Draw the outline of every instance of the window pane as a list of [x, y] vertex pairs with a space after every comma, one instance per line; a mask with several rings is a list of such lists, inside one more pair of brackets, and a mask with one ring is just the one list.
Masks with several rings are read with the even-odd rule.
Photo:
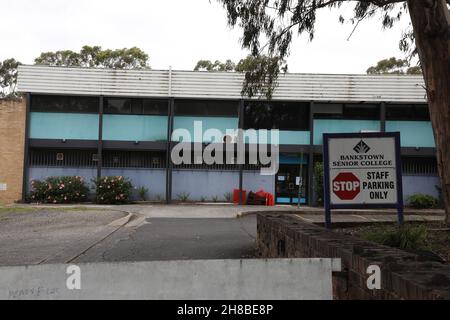
[[330, 104], [322, 103], [320, 104], [314, 104], [314, 118], [319, 119], [341, 119], [350, 120], [354, 119], [365, 120], [380, 120], [380, 110], [379, 105], [375, 104]]
[[38, 112], [67, 112], [90, 113], [98, 113], [98, 108], [99, 100], [97, 97], [79, 96], [63, 96], [41, 95], [32, 95], [31, 102], [31, 111]]
[[210, 116], [233, 117], [238, 117], [238, 101], [219, 101], [185, 100], [176, 100], [175, 103], [175, 116]]
[[131, 102], [131, 114], [137, 114], [141, 115], [143, 112], [143, 103], [142, 99], [132, 99]]
[[411, 104], [388, 104], [386, 107], [386, 120], [399, 120], [422, 121], [429, 121], [430, 119], [429, 115], [428, 106], [425, 104], [409, 105]]
[[131, 100], [129, 99], [115, 98], [107, 98], [105, 102], [105, 108], [104, 112], [106, 113], [121, 114], [129, 114], [131, 110]]
[[245, 129], [269, 129], [292, 130], [306, 131], [309, 130], [309, 103], [285, 102], [246, 102], [244, 112], [244, 125]]
[[167, 115], [168, 113], [168, 101], [166, 100], [154, 100], [144, 99], [143, 103], [144, 107], [143, 113], [147, 115]]

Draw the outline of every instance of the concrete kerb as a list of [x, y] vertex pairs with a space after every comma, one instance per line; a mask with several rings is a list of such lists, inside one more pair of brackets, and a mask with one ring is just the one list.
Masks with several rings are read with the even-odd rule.
[[[324, 215], [324, 208], [313, 208], [315, 209], [307, 208], [293, 208], [289, 210], [274, 210], [273, 207], [267, 207], [267, 210], [263, 209], [256, 210], [244, 211], [239, 212], [235, 217], [240, 218], [250, 215], [254, 215], [258, 213], [275, 213], [292, 214], [299, 215], [297, 214], [314, 215]], [[396, 215], [397, 213], [395, 210], [387, 209], [385, 210], [334, 210], [332, 215], [368, 215], [366, 216], [375, 215]], [[416, 210], [408, 209], [404, 211], [404, 215], [417, 216], [444, 216], [445, 214], [444, 210], [438, 209]]]

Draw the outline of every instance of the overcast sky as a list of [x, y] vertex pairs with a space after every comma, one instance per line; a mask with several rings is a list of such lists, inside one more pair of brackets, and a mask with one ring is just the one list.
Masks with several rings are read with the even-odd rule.
[[[2, 13], [2, 28], [0, 44], [0, 60], [13, 57], [24, 63], [29, 64], [43, 51], [54, 51], [64, 49], [78, 50], [84, 45], [100, 45], [104, 48], [140, 47], [150, 55], [150, 66], [155, 69], [166, 69], [170, 66], [175, 69], [192, 70], [199, 59], [222, 60], [230, 59], [237, 61], [248, 53], [242, 50], [239, 41], [241, 34], [240, 29], [231, 29], [227, 26], [225, 10], [214, 0], [122, 0], [0, 0], [0, 9]], [[296, 37], [288, 61], [290, 72], [318, 73], [364, 73], [367, 68], [381, 59], [393, 56], [403, 57], [397, 46], [402, 32], [408, 21], [405, 19], [392, 30], [382, 31], [380, 21], [376, 19], [362, 23], [349, 42], [347, 39], [353, 27], [349, 24], [341, 25], [338, 21], [338, 13], [327, 9], [319, 14], [315, 40], [311, 43], [304, 37]]]

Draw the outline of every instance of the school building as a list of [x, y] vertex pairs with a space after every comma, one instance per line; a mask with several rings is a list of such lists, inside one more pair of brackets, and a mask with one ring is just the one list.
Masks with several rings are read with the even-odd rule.
[[[299, 198], [299, 181], [303, 182], [300, 201], [307, 204], [314, 204], [314, 164], [322, 159], [322, 133], [393, 131], [401, 133], [401, 146], [404, 196], [419, 192], [437, 196], [439, 182], [435, 157], [435, 144], [428, 112], [422, 76], [379, 75], [281, 74], [272, 100], [251, 99], [241, 96], [244, 74], [229, 72], [207, 72], [160, 70], [121, 70], [32, 66], [19, 66], [18, 89], [26, 95], [23, 111], [23, 131], [22, 151], [15, 161], [22, 174], [14, 174], [16, 182], [10, 176], [6, 188], [21, 186], [21, 197], [25, 198], [31, 187], [30, 181], [51, 176], [74, 175], [83, 176], [88, 181], [98, 176], [121, 175], [130, 178], [135, 186], [148, 188], [151, 199], [172, 201], [187, 194], [189, 200], [221, 201], [227, 193], [240, 188], [250, 191], [264, 190], [274, 194], [276, 203], [295, 204]], [[279, 129], [279, 172], [273, 176], [261, 175], [261, 163], [229, 164], [210, 164], [199, 162], [188, 164], [174, 164], [170, 156], [171, 150], [180, 142], [171, 135], [178, 129], [184, 129], [194, 137], [185, 143], [200, 143], [205, 148], [214, 141], [195, 137], [194, 128], [195, 121], [201, 121], [203, 131], [216, 128], [225, 134], [221, 143], [234, 143], [236, 137], [225, 135], [228, 129], [256, 130], [259, 135], [264, 129]], [[3, 138], [2, 150], [6, 150], [7, 141]]]

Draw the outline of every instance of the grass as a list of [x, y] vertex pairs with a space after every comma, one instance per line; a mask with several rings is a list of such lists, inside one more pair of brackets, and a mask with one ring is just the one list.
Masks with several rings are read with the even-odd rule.
[[401, 227], [389, 225], [374, 226], [361, 232], [361, 238], [365, 239], [365, 240], [378, 243], [384, 245], [407, 250], [425, 250], [430, 248], [427, 243], [428, 231], [425, 225], [406, 224]]
[[438, 255], [450, 264], [450, 228], [444, 223], [435, 222], [431, 223], [409, 223], [400, 228], [396, 225], [377, 224], [368, 226], [362, 226], [340, 229], [336, 229], [336, 231], [353, 236], [384, 245], [410, 251], [428, 251]]

